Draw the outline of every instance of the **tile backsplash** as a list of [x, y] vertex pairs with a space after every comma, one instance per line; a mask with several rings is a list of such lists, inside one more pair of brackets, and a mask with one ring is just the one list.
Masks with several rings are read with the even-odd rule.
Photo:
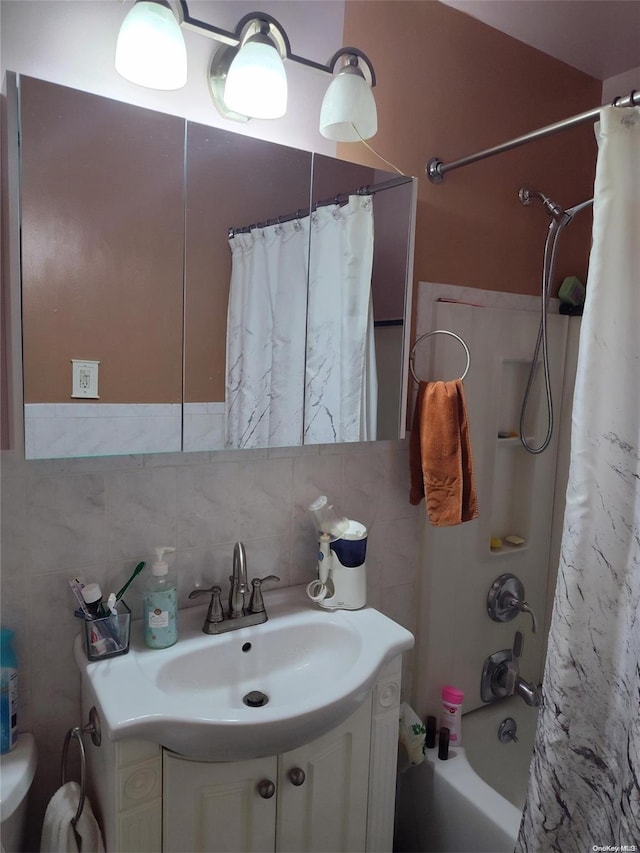
[[[45, 804], [59, 784], [59, 763], [65, 731], [81, 722], [79, 677], [72, 653], [72, 642], [78, 630], [68, 578], [76, 576], [100, 583], [104, 591], [118, 590], [141, 559], [151, 564], [155, 546], [174, 546], [177, 553], [170, 555], [178, 578], [180, 608], [192, 603], [186, 597], [194, 586], [217, 583], [227, 588], [234, 542], [245, 542], [250, 577], [278, 574], [282, 585], [306, 583], [316, 575], [316, 547], [314, 527], [307, 506], [318, 494], [327, 494], [340, 513], [363, 523], [369, 530], [367, 561], [368, 602], [415, 633], [421, 509], [408, 502], [408, 441], [256, 451], [146, 455], [25, 461], [10, 451], [2, 454], [1, 624], [15, 630], [20, 677], [19, 699], [20, 729], [34, 732], [39, 752], [34, 821], [39, 826]], [[140, 617], [142, 581], [137, 580], [125, 596], [135, 618]], [[411, 653], [405, 656], [405, 692], [410, 688]]]

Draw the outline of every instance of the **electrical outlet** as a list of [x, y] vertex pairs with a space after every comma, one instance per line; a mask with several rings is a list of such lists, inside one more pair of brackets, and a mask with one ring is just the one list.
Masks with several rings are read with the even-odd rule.
[[99, 361], [83, 360], [72, 359], [72, 398], [90, 398], [99, 399], [98, 390], [98, 375]]

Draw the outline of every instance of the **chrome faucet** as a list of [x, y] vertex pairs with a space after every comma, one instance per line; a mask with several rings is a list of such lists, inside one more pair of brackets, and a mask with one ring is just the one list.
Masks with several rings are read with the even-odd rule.
[[229, 600], [229, 617], [233, 619], [242, 617], [244, 614], [244, 597], [247, 591], [247, 570], [246, 553], [245, 548], [242, 542], [236, 542], [233, 554], [233, 572], [230, 579], [231, 585]]
[[519, 666], [518, 662], [522, 651], [523, 641], [523, 634], [518, 630], [515, 634], [513, 648], [494, 653], [487, 658], [484, 665], [481, 682], [481, 699], [485, 702], [492, 702], [513, 695], [519, 695], [528, 706], [539, 707], [542, 703], [542, 696], [540, 688], [522, 678], [519, 673]]
[[514, 694], [518, 695], [524, 700], [527, 705], [534, 707], [540, 707], [541, 703], [541, 696], [540, 689], [533, 684], [525, 680], [518, 675], [515, 680]]
[[219, 634], [267, 622], [268, 618], [261, 590], [262, 583], [273, 580], [278, 582], [280, 578], [274, 575], [269, 575], [263, 578], [254, 578], [251, 582], [252, 589], [248, 606], [245, 606], [245, 596], [248, 591], [246, 551], [242, 542], [236, 542], [233, 554], [233, 569], [230, 578], [230, 586], [227, 619], [221, 601], [221, 587], [216, 585], [208, 589], [197, 588], [187, 596], [191, 599], [207, 594], [211, 596], [211, 600], [202, 630], [205, 634]]

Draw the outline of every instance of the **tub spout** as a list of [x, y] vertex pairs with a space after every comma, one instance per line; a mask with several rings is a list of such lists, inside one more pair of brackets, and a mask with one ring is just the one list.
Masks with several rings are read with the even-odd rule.
[[519, 676], [516, 677], [514, 693], [518, 695], [524, 700], [526, 704], [532, 707], [539, 707], [541, 704], [541, 694], [539, 688]]

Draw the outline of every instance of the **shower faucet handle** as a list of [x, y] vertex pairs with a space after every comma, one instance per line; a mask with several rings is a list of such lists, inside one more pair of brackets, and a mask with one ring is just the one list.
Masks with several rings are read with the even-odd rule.
[[487, 597], [487, 611], [492, 620], [499, 622], [509, 621], [516, 617], [519, 612], [526, 612], [532, 617], [532, 632], [537, 633], [537, 620], [535, 614], [529, 605], [524, 599], [524, 588], [522, 582], [514, 575], [510, 573], [503, 573], [493, 582]]

